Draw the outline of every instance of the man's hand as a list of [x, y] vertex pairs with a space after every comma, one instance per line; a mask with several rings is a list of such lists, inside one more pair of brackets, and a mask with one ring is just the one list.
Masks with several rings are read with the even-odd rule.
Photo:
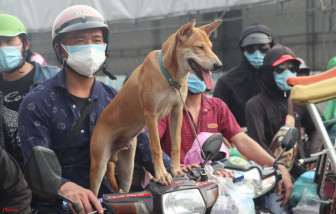
[[286, 168], [282, 165], [278, 165], [278, 169], [281, 173], [282, 177], [282, 180], [279, 181], [276, 192], [278, 196], [279, 195], [282, 195], [280, 194], [284, 192], [283, 191], [282, 189], [284, 188], [285, 196], [277, 200], [277, 202], [282, 201], [284, 201], [279, 205], [282, 207], [284, 207], [289, 200], [290, 199], [293, 188], [291, 177]]
[[181, 168], [183, 172], [187, 172], [192, 171], [193, 168], [201, 168], [201, 166], [197, 164], [192, 164], [185, 166], [181, 167]]
[[222, 169], [217, 169], [219, 170], [215, 170], [214, 173], [215, 174], [221, 177], [227, 177], [234, 178], [234, 171], [226, 171]]
[[[92, 207], [92, 204], [98, 212], [99, 213], [103, 214], [104, 212], [102, 207], [99, 201], [91, 191], [80, 186], [72, 182], [66, 182], [61, 186], [60, 193], [75, 201], [79, 202], [83, 207], [83, 209], [81, 212], [81, 214], [92, 212], [94, 211]], [[73, 213], [76, 213], [74, 209], [72, 207], [70, 203], [69, 206]]]
[[[233, 173], [232, 171], [228, 172], [222, 169], [216, 169], [218, 170], [214, 170], [214, 174], [215, 174], [222, 177], [229, 177], [233, 178], [234, 176], [233, 177]], [[193, 168], [201, 168], [201, 166], [197, 164], [190, 164], [192, 165], [188, 165], [181, 168], [184, 172], [192, 171]]]
[[147, 171], [145, 167], [142, 167], [145, 173], [148, 177], [149, 181], [154, 182], [155, 182], [155, 177], [148, 171]]

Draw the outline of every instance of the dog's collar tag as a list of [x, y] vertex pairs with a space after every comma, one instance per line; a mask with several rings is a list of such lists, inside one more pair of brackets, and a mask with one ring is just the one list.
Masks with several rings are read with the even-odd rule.
[[159, 55], [159, 63], [161, 70], [165, 77], [167, 79], [171, 86], [179, 90], [181, 87], [181, 85], [174, 81], [171, 75], [168, 70], [164, 67], [162, 60], [162, 50], [160, 50]]

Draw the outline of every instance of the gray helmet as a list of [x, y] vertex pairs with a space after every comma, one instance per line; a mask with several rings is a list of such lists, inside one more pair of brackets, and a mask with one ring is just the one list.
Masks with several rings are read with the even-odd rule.
[[258, 32], [257, 33], [253, 33], [248, 35], [242, 40], [241, 47], [245, 47], [250, 45], [261, 44], [267, 44], [272, 42], [272, 37], [264, 33]]

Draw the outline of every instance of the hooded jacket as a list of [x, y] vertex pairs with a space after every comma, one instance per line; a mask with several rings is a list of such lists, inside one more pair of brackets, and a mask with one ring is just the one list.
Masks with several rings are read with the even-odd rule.
[[[294, 53], [288, 48], [281, 45], [276, 45], [265, 55], [262, 71], [263, 88], [261, 93], [255, 96], [248, 101], [246, 105], [246, 119], [248, 134], [251, 137], [261, 145], [269, 154], [273, 155], [269, 148], [271, 142], [274, 136], [280, 128], [281, 126], [285, 125], [285, 120], [288, 113], [288, 102], [290, 91], [286, 92], [280, 90], [275, 82], [273, 74], [273, 68], [272, 64], [283, 55], [290, 55], [295, 57]], [[307, 108], [304, 104], [293, 103], [293, 115], [295, 119], [295, 125], [300, 131], [300, 127], [304, 127], [310, 142], [308, 143], [309, 147], [305, 150], [301, 142], [301, 135], [299, 130], [298, 139], [298, 153], [297, 157], [304, 158], [305, 155], [319, 151], [320, 147], [320, 144], [316, 130]], [[295, 178], [304, 171], [303, 167], [299, 169], [294, 163], [294, 167], [291, 173]]]
[[[245, 106], [248, 100], [255, 95], [261, 92], [262, 85], [263, 83], [261, 79], [261, 69], [255, 69], [249, 62], [243, 54], [243, 62], [238, 66], [233, 68], [218, 79], [217, 83], [215, 87], [213, 96], [222, 99], [228, 106], [231, 111], [235, 117], [237, 121], [240, 126], [246, 126], [245, 117]], [[243, 52], [243, 47], [241, 47], [244, 38], [251, 33], [255, 33], [259, 32], [264, 33], [268, 35], [272, 38], [271, 47], [274, 45], [274, 38], [272, 33], [268, 27], [264, 25], [260, 24], [255, 24], [250, 26], [249, 26], [243, 30], [240, 36], [239, 44], [242, 54]]]

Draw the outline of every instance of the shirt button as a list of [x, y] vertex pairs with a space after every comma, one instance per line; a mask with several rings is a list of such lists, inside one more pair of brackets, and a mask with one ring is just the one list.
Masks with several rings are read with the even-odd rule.
[[81, 130], [82, 135], [84, 132], [84, 130]]
[[205, 112], [207, 112], [207, 109], [204, 109]]
[[75, 109], [76, 107], [76, 105], [71, 106]]

